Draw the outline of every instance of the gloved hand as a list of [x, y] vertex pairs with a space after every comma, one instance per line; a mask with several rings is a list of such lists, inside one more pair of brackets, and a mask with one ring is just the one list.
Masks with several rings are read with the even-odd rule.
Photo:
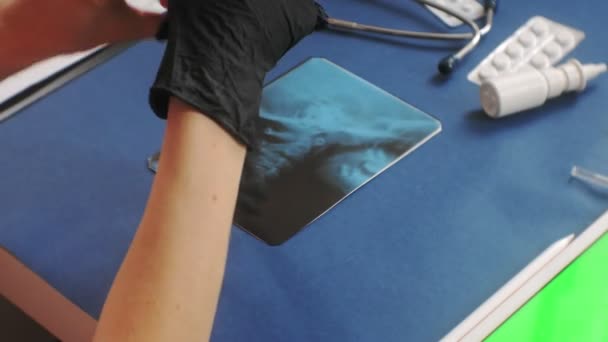
[[150, 91], [150, 104], [155, 113], [162, 118], [166, 119], [169, 97], [174, 96], [196, 108], [213, 119], [243, 144], [250, 147], [254, 144], [255, 122], [258, 116], [264, 78], [266, 74], [287, 51], [304, 37], [323, 25], [324, 12], [313, 0], [169, 0], [166, 26], [159, 37], [168, 39], [166, 50], [155, 82]]

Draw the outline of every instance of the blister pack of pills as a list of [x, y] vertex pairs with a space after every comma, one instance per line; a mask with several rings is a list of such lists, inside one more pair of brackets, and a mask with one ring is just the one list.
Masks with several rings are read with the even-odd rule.
[[[448, 8], [468, 19], [472, 20], [476, 20], [480, 18], [484, 15], [484, 8], [478, 1], [474, 0], [433, 0], [438, 4]], [[426, 6], [429, 10], [439, 18], [447, 25], [451, 27], [455, 27], [464, 24], [459, 19], [444, 12], [430, 6]]]
[[554, 65], [560, 61], [578, 45], [585, 37], [585, 33], [577, 29], [555, 22], [543, 17], [537, 16], [532, 18], [501, 44], [468, 75], [468, 79], [472, 82], [479, 85], [485, 80], [498, 76], [527, 69], [543, 69]]

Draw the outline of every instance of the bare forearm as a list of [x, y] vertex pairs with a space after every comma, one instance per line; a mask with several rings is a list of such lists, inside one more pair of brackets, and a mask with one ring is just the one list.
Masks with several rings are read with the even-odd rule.
[[39, 13], [46, 13], [47, 19], [58, 15], [54, 12], [55, 2], [51, 1], [40, 2], [35, 0], [0, 0], [0, 40], [2, 44], [0, 51], [0, 80], [33, 64], [61, 53], [64, 46], [70, 43], [68, 37], [62, 37], [54, 35], [52, 25], [58, 26], [50, 19], [40, 20]]
[[23, 23], [28, 23], [28, 17], [23, 14], [15, 0], [0, 0], [0, 40], [2, 44], [0, 51], [0, 81], [10, 75], [44, 58], [45, 54], [43, 45], [36, 40], [32, 40], [30, 36], [23, 32]]
[[178, 101], [172, 100], [165, 140], [161, 154], [159, 169], [143, 219], [126, 258], [118, 274], [103, 311], [95, 341], [200, 341], [208, 338], [210, 334], [224, 271], [229, 235], [245, 153], [245, 149], [234, 141], [230, 136], [211, 120]]
[[138, 12], [128, 6], [125, 0], [63, 0], [59, 1], [23, 0], [0, 0], [0, 41], [2, 45], [0, 52], [0, 80], [34, 63], [60, 54], [84, 51], [105, 44], [110, 44], [137, 40], [154, 36], [162, 19], [161, 15]]

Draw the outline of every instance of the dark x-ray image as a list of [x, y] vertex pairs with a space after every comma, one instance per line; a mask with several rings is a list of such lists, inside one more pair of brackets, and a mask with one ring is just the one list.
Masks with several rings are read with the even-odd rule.
[[437, 120], [323, 58], [312, 58], [266, 86], [262, 100], [259, 126], [258, 146], [247, 156], [235, 217], [237, 225], [271, 245], [281, 244], [315, 220], [357, 189], [440, 131], [442, 127]]

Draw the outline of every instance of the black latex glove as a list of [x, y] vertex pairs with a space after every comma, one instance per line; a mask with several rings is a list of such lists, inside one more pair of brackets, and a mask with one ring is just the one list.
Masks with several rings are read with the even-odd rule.
[[258, 116], [264, 76], [293, 45], [322, 25], [324, 15], [322, 9], [313, 0], [170, 0], [166, 24], [159, 37], [168, 39], [166, 50], [155, 82], [150, 92], [150, 104], [155, 113], [162, 118], [166, 118], [169, 97], [174, 96], [191, 105], [217, 122], [238, 140], [249, 147], [254, 143], [255, 121]]

